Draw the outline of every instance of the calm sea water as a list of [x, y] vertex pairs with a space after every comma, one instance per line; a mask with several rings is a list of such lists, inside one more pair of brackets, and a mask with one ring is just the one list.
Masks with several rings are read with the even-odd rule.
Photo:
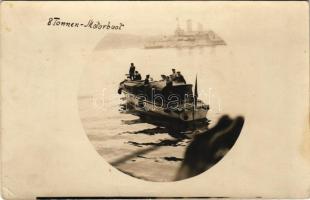
[[[232, 103], [233, 96], [233, 92], [231, 80], [235, 78], [237, 73], [231, 49], [226, 46], [212, 47], [185, 49], [118, 49], [107, 51], [95, 51], [89, 60], [89, 65], [85, 67], [83, 74], [81, 78], [79, 99], [80, 113], [82, 123], [87, 134], [91, 142], [100, 155], [106, 160], [122, 171], [136, 177], [154, 181], [170, 181], [174, 178], [176, 171], [181, 163], [186, 146], [191, 141], [188, 139], [183, 139], [174, 143], [174, 138], [170, 136], [164, 128], [158, 127], [145, 123], [141, 123], [137, 117], [129, 114], [124, 114], [119, 111], [121, 102], [121, 95], [117, 94], [119, 82], [123, 80], [128, 72], [129, 66], [131, 62], [135, 63], [137, 70], [144, 76], [149, 73], [154, 80], [159, 79], [161, 74], [169, 75], [172, 68], [176, 68], [177, 71], [181, 71], [188, 83], [194, 83], [197, 74], [198, 81], [199, 98], [210, 105], [211, 109], [207, 117], [214, 121], [225, 112], [230, 112], [226, 109], [231, 105], [226, 103], [227, 98]], [[145, 170], [150, 166], [152, 170]], [[156, 148], [153, 150], [148, 151], [148, 149]]]
[[[199, 98], [210, 105], [211, 109], [207, 117], [212, 120], [212, 127], [219, 117], [225, 114], [232, 116], [241, 115], [245, 117], [245, 125], [243, 131], [248, 133], [240, 136], [249, 137], [246, 141], [260, 141], [266, 144], [263, 138], [274, 132], [285, 131], [281, 124], [288, 115], [284, 114], [291, 108], [286, 107], [292, 100], [284, 97], [289, 84], [286, 80], [291, 66], [289, 62], [285, 62], [278, 59], [286, 55], [286, 50], [280, 47], [275, 53], [271, 43], [269, 49], [268, 46], [223, 46], [187, 49], [118, 49], [107, 51], [95, 51], [89, 58], [88, 66], [85, 66], [80, 82], [79, 103], [81, 120], [87, 135], [97, 151], [103, 158], [125, 173], [136, 177], [154, 181], [170, 181], [174, 178], [176, 171], [181, 163], [186, 146], [190, 141], [186, 139], [179, 141], [174, 145], [168, 142], [175, 139], [169, 135], [165, 129], [141, 122], [135, 116], [119, 113], [120, 97], [117, 93], [119, 82], [123, 80], [131, 62], [135, 63], [138, 71], [144, 76], [149, 73], [154, 79], [159, 79], [161, 74], [170, 74], [172, 67], [181, 71], [188, 83], [194, 83], [196, 74], [198, 78], [198, 86]], [[256, 149], [250, 142], [239, 144], [239, 148]], [[264, 131], [260, 131], [259, 127], [264, 127]], [[152, 151], [147, 150], [156, 146]]]

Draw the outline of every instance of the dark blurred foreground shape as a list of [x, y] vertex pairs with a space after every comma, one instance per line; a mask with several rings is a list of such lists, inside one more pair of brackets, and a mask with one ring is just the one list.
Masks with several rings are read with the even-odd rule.
[[180, 168], [177, 173], [175, 180], [180, 180], [192, 177], [201, 174], [222, 159], [225, 154], [230, 150], [236, 141], [239, 136], [243, 126], [244, 122], [244, 118], [239, 116], [234, 119], [230, 119], [227, 115], [221, 117], [218, 123], [211, 129], [207, 131], [196, 136], [187, 148], [185, 153], [184, 160]]

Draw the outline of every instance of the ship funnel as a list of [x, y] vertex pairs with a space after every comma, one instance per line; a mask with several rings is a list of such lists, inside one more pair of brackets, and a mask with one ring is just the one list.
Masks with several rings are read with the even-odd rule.
[[198, 30], [198, 32], [203, 32], [203, 25], [200, 23], [197, 24]]
[[189, 19], [187, 21], [187, 32], [190, 32], [188, 33], [192, 32], [192, 21], [193, 20]]
[[177, 24], [177, 29], [180, 29], [179, 18], [178, 17], [176, 18]]

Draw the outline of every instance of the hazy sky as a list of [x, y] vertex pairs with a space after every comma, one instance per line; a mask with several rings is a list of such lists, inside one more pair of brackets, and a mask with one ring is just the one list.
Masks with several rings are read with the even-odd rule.
[[[255, 43], [264, 40], [270, 41], [288, 39], [284, 37], [291, 34], [291, 38], [297, 42], [303, 41], [305, 38], [297, 33], [289, 33], [304, 26], [308, 18], [307, 12], [301, 12], [307, 6], [302, 6], [307, 2], [255, 2], [255, 7], [253, 2], [187, 2], [137, 2], [97, 2], [94, 4], [91, 2], [35, 2], [28, 4], [6, 2], [3, 6], [7, 6], [12, 9], [3, 10], [3, 21], [12, 16], [18, 19], [8, 24], [4, 23], [12, 32], [17, 25], [24, 30], [24, 34], [38, 32], [37, 38], [43, 40], [52, 38], [61, 42], [66, 41], [66, 45], [93, 47], [106, 33], [111, 31], [85, 29], [81, 28], [71, 28], [52, 27], [46, 25], [50, 17], [59, 17], [63, 21], [87, 23], [89, 19], [98, 20], [103, 23], [110, 21], [114, 24], [125, 23], [122, 33], [143, 34], [172, 34], [176, 26], [176, 18], [179, 18], [182, 26], [185, 27], [185, 19], [191, 19], [195, 22], [199, 22], [203, 25], [205, 29], [212, 29], [227, 41], [236, 43], [249, 42]], [[75, 5], [84, 3], [82, 7]], [[196, 28], [196, 23], [193, 23], [193, 28]], [[27, 18], [27, 21], [22, 19]]]

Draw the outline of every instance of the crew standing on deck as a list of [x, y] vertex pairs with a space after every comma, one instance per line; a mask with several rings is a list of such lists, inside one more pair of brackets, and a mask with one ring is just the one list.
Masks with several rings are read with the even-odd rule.
[[181, 83], [185, 83], [186, 85], [186, 82], [183, 76], [179, 70], [177, 73], [176, 79], [175, 77], [175, 82]]
[[131, 63], [131, 65], [129, 71], [129, 75], [131, 80], [134, 80], [135, 68], [134, 63]]
[[141, 80], [142, 79], [141, 74], [137, 71], [135, 71], [134, 78], [134, 80]]
[[150, 75], [146, 75], [146, 77], [144, 81], [145, 86], [146, 85], [150, 83], [149, 82]]
[[166, 79], [166, 86], [167, 88], [171, 88], [173, 84], [171, 78], [168, 76]]
[[173, 82], [177, 76], [176, 70], [174, 69], [172, 69], [172, 74], [170, 76], [172, 80]]

